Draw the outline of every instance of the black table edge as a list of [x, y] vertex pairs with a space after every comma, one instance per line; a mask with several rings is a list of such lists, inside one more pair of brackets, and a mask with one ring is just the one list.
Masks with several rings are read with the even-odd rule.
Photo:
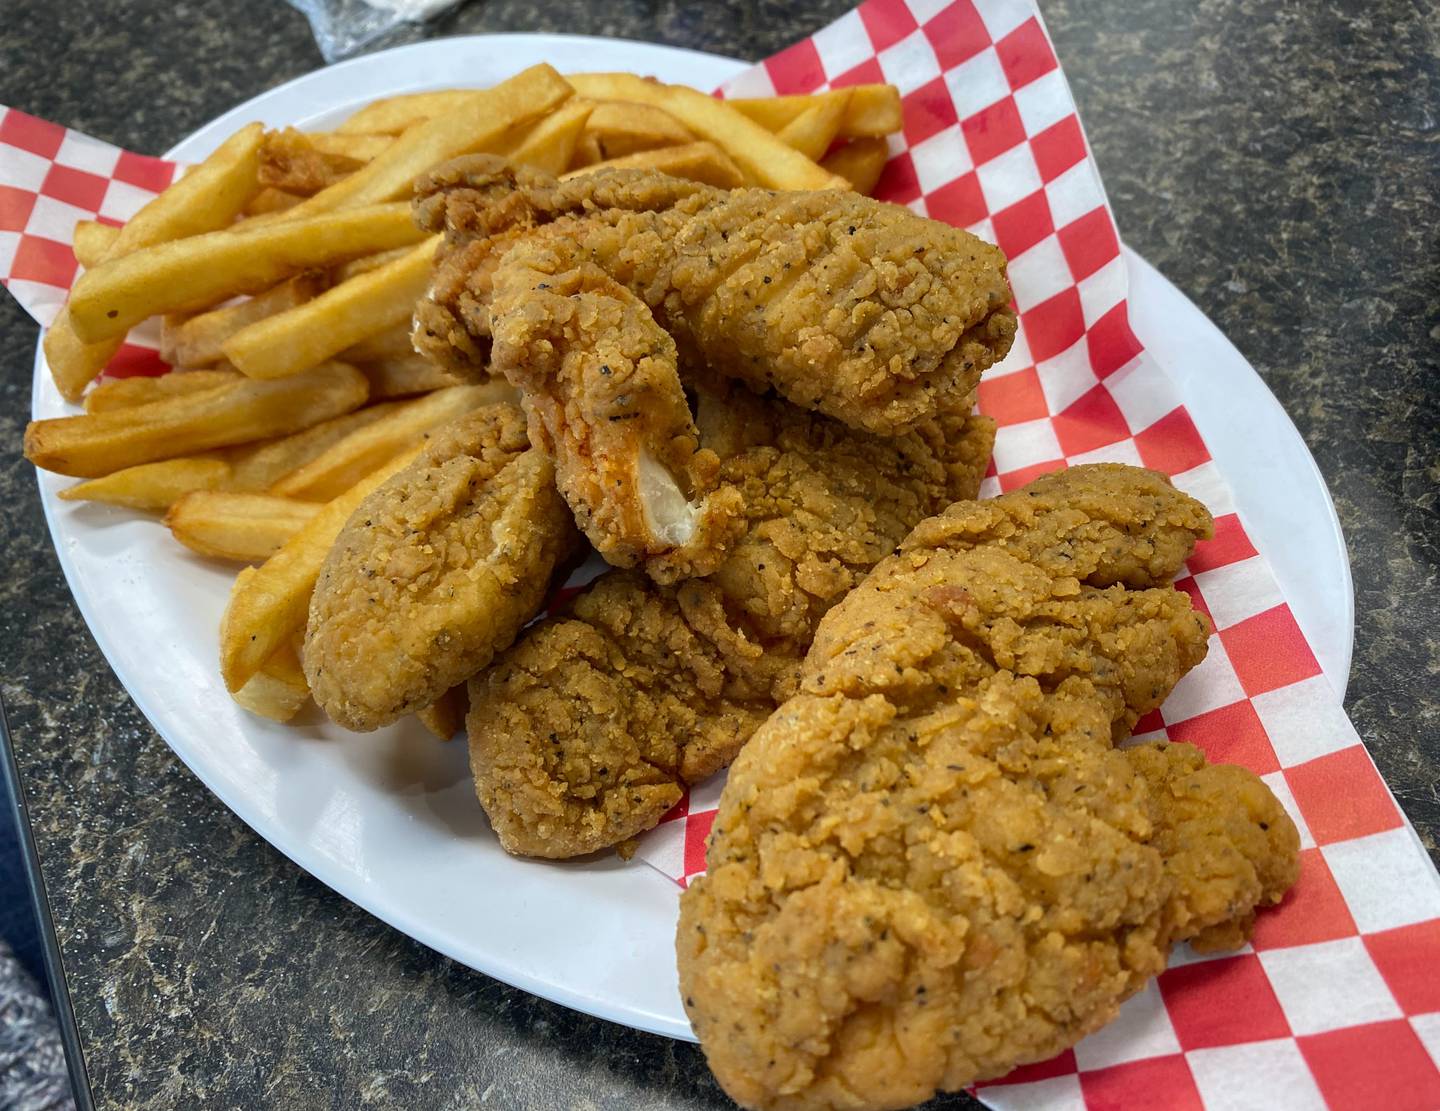
[[8, 785], [14, 802], [17, 831], [33, 908], [38, 922], [47, 981], [66, 1059], [76, 1106], [82, 1111], [94, 1111], [94, 1104], [76, 1020], [42, 874], [18, 767], [13, 749], [3, 697], [0, 698], [0, 771]]

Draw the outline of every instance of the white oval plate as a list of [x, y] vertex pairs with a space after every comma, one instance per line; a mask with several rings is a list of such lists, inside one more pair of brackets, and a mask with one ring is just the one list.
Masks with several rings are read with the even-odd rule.
[[[142, 712], [187, 766], [255, 831], [312, 875], [402, 932], [474, 969], [572, 1008], [678, 1039], [692, 1037], [676, 991], [673, 951], [677, 888], [647, 865], [608, 859], [554, 865], [515, 859], [501, 852], [474, 797], [463, 744], [438, 745], [412, 720], [370, 735], [351, 735], [314, 714], [298, 727], [276, 725], [243, 712], [228, 698], [217, 672], [217, 629], [234, 571], [190, 556], [149, 517], [106, 506], [58, 501], [55, 493], [71, 480], [41, 472], [39, 488], [56, 549], [76, 601], [102, 651]], [[1352, 597], [1343, 541], [1323, 482], [1295, 429], [1253, 370], [1203, 315], [1143, 261], [1130, 255], [1135, 330], [1179, 379], [1186, 401], [1225, 474], [1248, 477], [1235, 494], [1254, 538], [1271, 561], [1328, 674], [1341, 686], [1348, 671]], [[641, 43], [562, 36], [506, 35], [432, 41], [371, 55], [304, 76], [229, 111], [168, 152], [169, 157], [196, 162], [248, 120], [326, 126], [367, 100], [401, 91], [460, 85], [486, 86], [541, 60], [566, 70], [626, 69], [710, 90], [745, 67], [735, 60]], [[59, 397], [37, 349], [33, 410], [38, 419], [73, 412]]]

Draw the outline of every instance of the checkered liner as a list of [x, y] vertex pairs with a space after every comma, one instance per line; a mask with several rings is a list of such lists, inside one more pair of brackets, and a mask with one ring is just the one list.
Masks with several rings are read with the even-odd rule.
[[[872, 0], [842, 19], [742, 75], [723, 90], [733, 96], [807, 92], [873, 81], [894, 82], [904, 94], [905, 123], [878, 191], [881, 196], [996, 241], [1006, 252], [1022, 323], [1013, 354], [980, 387], [980, 404], [1001, 426], [985, 494], [1016, 488], [1035, 475], [1076, 462], [1117, 460], [1160, 469], [1216, 512], [1216, 538], [1200, 546], [1179, 583], [1217, 626], [1208, 657], [1135, 732], [1196, 743], [1214, 760], [1240, 763], [1261, 774], [1302, 830], [1302, 878], [1281, 907], [1260, 917], [1252, 944], [1238, 953], [1204, 959], [1183, 949], [1165, 974], [1124, 1007], [1118, 1021], [1059, 1057], [979, 1087], [980, 1098], [998, 1108], [1139, 1106], [1440, 1109], [1440, 880], [1339, 705], [1265, 563], [1248, 539], [1225, 482], [1162, 368], [1146, 355], [1127, 324], [1125, 271], [1114, 223], [1062, 73], [1037, 10], [1026, 0]], [[175, 165], [123, 151], [14, 110], [0, 109], [0, 279], [42, 325], [53, 319], [78, 269], [68, 245], [77, 219], [124, 220], [175, 176]], [[723, 786], [723, 775], [694, 790], [641, 845], [640, 857], [682, 885], [704, 870], [704, 846]], [[107, 374], [163, 373], [151, 341], [133, 335]]]
[[[0, 281], [40, 325], [48, 326], [56, 317], [80, 269], [71, 248], [75, 223], [90, 219], [118, 227], [171, 182], [180, 168], [176, 163], [129, 152], [0, 104]], [[158, 359], [158, 331], [150, 324], [134, 330], [106, 368], [107, 376], [162, 375], [170, 368]]]

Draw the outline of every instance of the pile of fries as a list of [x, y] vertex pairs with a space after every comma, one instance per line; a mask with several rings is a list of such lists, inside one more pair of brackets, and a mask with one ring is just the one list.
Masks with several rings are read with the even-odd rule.
[[[256, 122], [241, 129], [120, 228], [86, 221], [75, 229], [75, 255], [85, 269], [43, 346], [61, 395], [84, 404], [84, 414], [30, 423], [24, 453], [39, 468], [84, 479], [60, 496], [160, 512], [177, 541], [205, 556], [256, 565], [240, 571], [221, 630], [221, 672], [238, 703], [273, 720], [288, 721], [310, 697], [299, 659], [311, 591], [335, 537], [362, 499], [412, 458], [431, 429], [511, 393], [505, 384], [462, 385], [414, 352], [409, 335], [414, 305], [427, 289], [439, 237], [426, 237], [412, 222], [408, 204], [414, 179], [455, 156], [485, 151], [565, 177], [611, 167], [648, 168], [726, 188], [753, 184], [777, 189], [874, 188], [888, 156], [887, 136], [901, 127], [901, 102], [894, 86], [869, 85], [805, 96], [727, 101], [624, 73], [562, 75], [539, 64], [490, 89], [423, 92], [375, 100], [331, 132], [269, 131]], [[96, 381], [132, 327], [155, 316], [161, 320], [161, 357], [176, 369], [164, 377]], [[439, 705], [421, 719], [446, 738], [455, 732], [454, 715]]]

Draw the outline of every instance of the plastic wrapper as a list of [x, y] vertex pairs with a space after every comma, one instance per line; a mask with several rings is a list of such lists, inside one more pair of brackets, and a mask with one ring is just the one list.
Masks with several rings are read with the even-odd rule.
[[322, 56], [330, 63], [349, 57], [381, 39], [404, 24], [422, 22], [459, 5], [464, 0], [286, 0], [291, 6], [306, 16]]

